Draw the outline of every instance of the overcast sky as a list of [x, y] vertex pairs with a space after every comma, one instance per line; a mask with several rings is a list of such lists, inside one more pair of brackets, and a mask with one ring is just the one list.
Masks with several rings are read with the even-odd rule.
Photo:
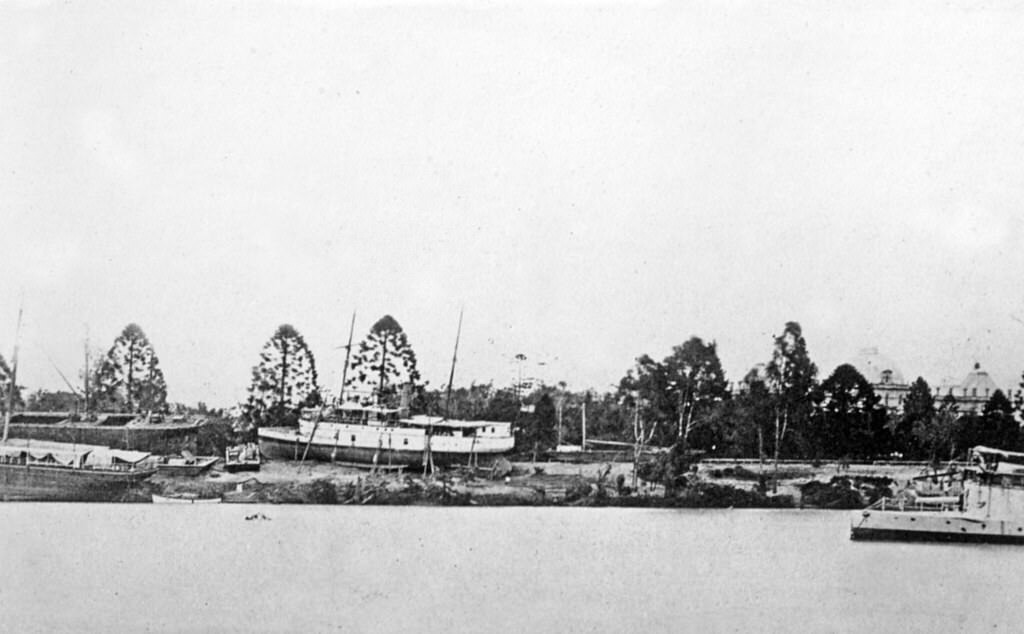
[[512, 380], [516, 352], [528, 355], [524, 372], [579, 389], [614, 385], [643, 352], [660, 359], [692, 335], [716, 341], [730, 381], [767, 357], [786, 320], [799, 321], [823, 376], [870, 345], [895, 360], [907, 378], [961, 379], [977, 360], [1003, 388], [1015, 388], [1024, 365], [1024, 132], [1024, 9], [1001, 3], [858, 2], [537, 3], [507, 8], [496, 3], [331, 6], [336, 3], [7, 2], [0, 5], [0, 349], [9, 359], [20, 296], [25, 308], [19, 383], [31, 389], [63, 387], [55, 365], [71, 378], [80, 371], [87, 327], [94, 348], [106, 350], [126, 323], [138, 322], [158, 351], [172, 401], [229, 405], [242, 399], [261, 348], [280, 323], [293, 323], [315, 352], [323, 384], [337, 389], [353, 309], [358, 341], [383, 314], [392, 314], [405, 329], [432, 386], [447, 382], [460, 306], [466, 308], [455, 383]]

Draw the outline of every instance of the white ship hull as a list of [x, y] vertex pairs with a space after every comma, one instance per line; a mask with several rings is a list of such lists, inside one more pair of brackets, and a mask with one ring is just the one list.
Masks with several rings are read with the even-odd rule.
[[264, 428], [259, 430], [260, 451], [267, 457], [293, 460], [303, 458], [325, 461], [386, 465], [422, 466], [428, 455], [435, 465], [468, 464], [487, 464], [497, 457], [512, 451], [515, 440], [510, 436], [464, 436], [428, 434], [423, 428], [382, 425], [368, 425], [337, 423], [322, 423], [318, 425], [304, 420], [298, 428]]

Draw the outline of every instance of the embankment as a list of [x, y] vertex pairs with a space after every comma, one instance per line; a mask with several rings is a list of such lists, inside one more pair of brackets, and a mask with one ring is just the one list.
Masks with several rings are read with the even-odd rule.
[[690, 485], [666, 497], [661, 486], [639, 481], [634, 488], [631, 463], [584, 464], [546, 463], [514, 463], [510, 474], [493, 479], [487, 471], [454, 470], [426, 477], [423, 473], [373, 474], [363, 470], [321, 463], [265, 462], [260, 472], [229, 474], [216, 468], [199, 478], [155, 476], [131, 497], [133, 501], [148, 501], [152, 494], [206, 498], [221, 497], [224, 501], [281, 504], [344, 504], [530, 506], [553, 505], [688, 508], [858, 508], [894, 491], [899, 484], [920, 472], [918, 466], [889, 466], [867, 465], [836, 466], [788, 465], [780, 470], [777, 491], [771, 492], [769, 473], [754, 471], [745, 466], [700, 465], [690, 476]]

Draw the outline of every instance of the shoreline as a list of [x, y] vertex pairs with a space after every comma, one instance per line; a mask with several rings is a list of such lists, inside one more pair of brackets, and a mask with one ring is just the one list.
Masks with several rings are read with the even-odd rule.
[[[223, 502], [277, 504], [343, 504], [469, 506], [559, 506], [673, 508], [816, 508], [853, 509], [865, 507], [875, 495], [891, 492], [921, 472], [920, 464], [881, 465], [857, 464], [850, 465], [797, 463], [781, 465], [778, 492], [773, 495], [759, 488], [755, 465], [715, 463], [699, 463], [688, 487], [668, 498], [660, 485], [640, 481], [636, 492], [632, 490], [632, 463], [514, 462], [509, 476], [491, 479], [489, 470], [453, 469], [423, 478], [422, 472], [372, 473], [367, 469], [316, 462], [265, 461], [259, 471], [227, 473], [220, 462], [204, 474], [190, 477], [156, 474], [127, 496], [126, 502], [150, 502], [153, 495], [202, 499], [221, 498]], [[770, 484], [771, 468], [763, 470]]]

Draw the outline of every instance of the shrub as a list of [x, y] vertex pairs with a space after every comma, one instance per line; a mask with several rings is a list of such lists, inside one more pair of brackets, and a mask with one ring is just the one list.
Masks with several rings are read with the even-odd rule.
[[793, 497], [786, 495], [769, 496], [755, 490], [747, 490], [732, 486], [709, 483], [698, 482], [686, 489], [683, 494], [675, 498], [673, 506], [692, 508], [792, 508], [794, 504]]
[[843, 477], [835, 477], [828, 483], [813, 480], [801, 486], [801, 504], [820, 508], [839, 509], [853, 509], [862, 508], [865, 504], [860, 492], [853, 488], [850, 479]]

